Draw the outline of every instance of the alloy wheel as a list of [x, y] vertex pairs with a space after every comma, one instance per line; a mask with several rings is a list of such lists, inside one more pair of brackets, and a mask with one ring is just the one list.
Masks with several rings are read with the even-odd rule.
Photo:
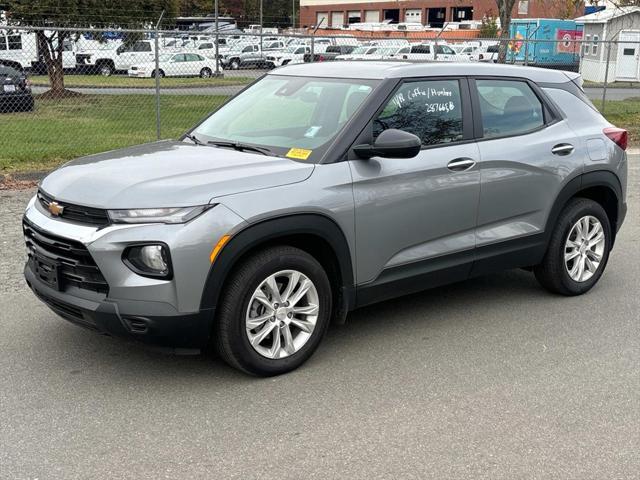
[[273, 274], [261, 282], [250, 299], [246, 315], [245, 324], [247, 337], [254, 350], [263, 356], [272, 359], [279, 359], [287, 357], [297, 352], [306, 344], [313, 334], [318, 319], [319, 307], [319, 299], [317, 289], [311, 280], [301, 272], [294, 270], [284, 270]]
[[572, 227], [565, 243], [564, 256], [565, 267], [571, 279], [577, 282], [584, 282], [588, 280], [596, 273], [603, 259], [605, 246], [605, 233], [601, 223], [595, 216], [587, 215], [579, 219]]

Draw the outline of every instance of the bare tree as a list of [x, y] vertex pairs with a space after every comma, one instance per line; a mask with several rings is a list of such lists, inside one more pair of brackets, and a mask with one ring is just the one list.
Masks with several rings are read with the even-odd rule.
[[516, 0], [496, 0], [500, 22], [500, 27], [501, 31], [500, 36], [500, 43], [498, 59], [498, 63], [505, 63], [507, 53], [508, 41], [510, 34], [510, 26], [513, 10]]

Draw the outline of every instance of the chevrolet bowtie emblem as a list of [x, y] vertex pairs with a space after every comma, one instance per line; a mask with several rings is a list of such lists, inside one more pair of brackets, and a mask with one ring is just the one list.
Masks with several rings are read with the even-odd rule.
[[53, 201], [49, 203], [48, 208], [49, 212], [54, 216], [59, 216], [63, 213], [64, 209], [64, 207], [54, 201]]

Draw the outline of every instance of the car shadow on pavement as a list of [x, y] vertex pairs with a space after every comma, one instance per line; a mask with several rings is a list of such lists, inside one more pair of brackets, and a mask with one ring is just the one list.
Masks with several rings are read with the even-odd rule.
[[[318, 351], [300, 370], [289, 375], [309, 374], [315, 370], [322, 369], [323, 360], [331, 356], [352, 357], [362, 348], [385, 349], [389, 336], [412, 335], [412, 330], [427, 331], [431, 328], [457, 328], [456, 322], [476, 322], [488, 320], [481, 314], [503, 302], [508, 309], [522, 301], [548, 301], [551, 295], [539, 287], [531, 273], [519, 269], [494, 275], [474, 279], [425, 291], [356, 310], [350, 314], [345, 325], [332, 325]], [[100, 335], [66, 323], [43, 309], [46, 313], [45, 323], [40, 332], [54, 363], [67, 363], [70, 375], [88, 374], [98, 370], [104, 382], [110, 374], [114, 380], [136, 382], [143, 377], [145, 382], [165, 382], [171, 378], [183, 383], [186, 379], [229, 382], [252, 382], [256, 380], [229, 367], [211, 351], [192, 356], [176, 355], [155, 349], [134, 341]]]

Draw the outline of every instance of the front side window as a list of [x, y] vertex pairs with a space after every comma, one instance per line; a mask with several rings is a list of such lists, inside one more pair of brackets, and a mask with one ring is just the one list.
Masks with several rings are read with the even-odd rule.
[[476, 80], [483, 127], [483, 137], [488, 138], [523, 134], [545, 125], [543, 105], [527, 83], [523, 81], [509, 80]]
[[252, 144], [266, 147], [277, 155], [286, 155], [290, 149], [303, 149], [309, 152], [308, 162], [321, 158], [322, 149], [326, 148], [380, 82], [376, 80], [360, 80], [268, 75], [241, 93], [215, 112], [192, 132], [201, 141], [221, 141]]
[[411, 53], [422, 54], [430, 54], [430, 46], [426, 45], [417, 45], [419, 46], [415, 46], [411, 47]]
[[436, 45], [436, 51], [439, 55], [440, 54], [454, 55], [455, 53], [450, 47], [442, 45], [438, 45], [437, 47]]
[[425, 146], [451, 143], [463, 139], [463, 120], [462, 103], [459, 80], [428, 80], [430, 81], [406, 82], [399, 88], [375, 120], [373, 126], [374, 139], [383, 131], [387, 129], [399, 129], [417, 135]]

